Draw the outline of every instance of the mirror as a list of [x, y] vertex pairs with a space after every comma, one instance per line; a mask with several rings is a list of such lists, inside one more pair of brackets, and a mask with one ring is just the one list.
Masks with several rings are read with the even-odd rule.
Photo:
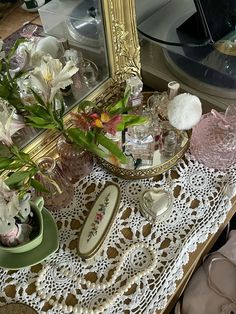
[[[142, 75], [143, 80], [146, 85], [161, 91], [166, 90], [169, 81], [178, 80], [181, 84], [182, 90], [198, 96], [202, 101], [204, 112], [206, 112], [213, 108], [225, 110], [235, 97], [235, 69], [234, 62], [235, 56], [233, 56], [235, 31], [231, 32], [231, 24], [229, 24], [230, 28], [225, 30], [225, 24], [229, 15], [235, 26], [235, 14], [234, 5], [229, 1], [220, 1], [215, 8], [211, 0], [204, 1], [204, 8], [206, 19], [213, 21], [218, 17], [217, 28], [222, 26], [221, 32], [216, 36], [215, 24], [207, 23], [203, 23], [203, 19], [196, 4], [202, 2], [198, 0], [148, 0], [144, 2], [141, 0], [135, 0], [136, 5], [137, 23], [139, 29], [148, 36], [140, 36], [141, 40], [141, 53]], [[212, 6], [209, 11], [205, 6]], [[151, 36], [155, 38], [155, 42], [151, 40]], [[167, 46], [166, 42], [173, 43]], [[208, 24], [209, 30], [205, 29]], [[218, 40], [220, 36], [224, 37]], [[226, 52], [226, 45], [228, 49]]]
[[[52, 13], [53, 9], [46, 10], [47, 5], [43, 7], [40, 14], [45, 17], [48, 23], [45, 30], [52, 35], [63, 36], [70, 39], [69, 42], [72, 48], [79, 47], [83, 54], [84, 59], [91, 71], [85, 75], [85, 88], [78, 96], [76, 88], [72, 96], [66, 96], [66, 101], [68, 108], [64, 118], [67, 125], [70, 125], [69, 111], [75, 110], [76, 105], [83, 99], [94, 101], [102, 100], [104, 102], [119, 90], [119, 84], [132, 75], [136, 75], [140, 73], [140, 65], [139, 46], [137, 36], [135, 17], [134, 0], [100, 0], [88, 1], [58, 0], [59, 4], [64, 7], [64, 10], [60, 11], [60, 16]], [[57, 136], [56, 132], [46, 130], [40, 134], [33, 134], [34, 139], [23, 149], [34, 157], [51, 153], [55, 147]], [[86, 12], [85, 24], [81, 23], [81, 16], [79, 15], [82, 11]], [[88, 81], [94, 76], [89, 74], [96, 72], [97, 68], [99, 73], [95, 77], [95, 81]], [[94, 27], [96, 27], [100, 30], [94, 33]], [[84, 32], [84, 27], [89, 29], [89, 32]], [[76, 7], [69, 6], [76, 2]], [[67, 7], [72, 17], [68, 16]], [[58, 1], [52, 1], [47, 4], [52, 4]], [[82, 37], [82, 43], [78, 42]], [[89, 9], [86, 8], [89, 3]], [[62, 17], [61, 12], [64, 12]], [[93, 21], [97, 18], [96, 22]]]

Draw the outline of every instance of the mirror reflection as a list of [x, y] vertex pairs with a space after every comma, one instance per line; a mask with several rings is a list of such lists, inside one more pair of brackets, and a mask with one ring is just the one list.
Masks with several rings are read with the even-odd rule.
[[[29, 106], [35, 103], [35, 96], [32, 90], [46, 101], [52, 100], [45, 96], [49, 87], [54, 92], [55, 106], [58, 110], [62, 110], [62, 101], [64, 114], [71, 110], [75, 105], [81, 101], [109, 78], [109, 70], [104, 29], [102, 5], [102, 1], [98, 0], [70, 0], [64, 1], [56, 0], [48, 3], [39, 9], [40, 22], [42, 26], [31, 23], [26, 24], [19, 32], [15, 33], [13, 37], [9, 35], [2, 49], [8, 53], [16, 39], [25, 38], [15, 51], [14, 56], [11, 60], [10, 69], [17, 83], [17, 92], [20, 96], [24, 105]], [[42, 130], [32, 127], [27, 126], [14, 135], [14, 140], [17, 145], [23, 147], [30, 143]], [[14, 115], [14, 119], [20, 121], [24, 121], [24, 113], [19, 109]], [[56, 67], [51, 66], [53, 63], [48, 62], [48, 58], [58, 60]], [[72, 63], [78, 69], [74, 74], [73, 69], [67, 65]], [[1, 100], [0, 106], [2, 111], [4, 110], [6, 103]], [[21, 72], [25, 73], [23, 76]]]
[[[214, 103], [219, 107], [226, 109], [229, 101], [236, 98], [235, 88], [236, 84], [235, 75], [236, 71], [235, 64], [235, 37], [236, 15], [235, 2], [230, 0], [218, 1], [217, 4], [211, 0], [147, 0], [145, 3], [140, 0], [136, 0], [137, 25], [142, 43], [142, 69], [146, 76], [149, 86], [153, 87], [159, 78], [165, 80], [167, 76], [172, 78], [176, 77], [188, 85], [183, 88], [189, 91], [193, 89], [196, 94], [213, 104]], [[198, 93], [203, 91], [204, 95]]]

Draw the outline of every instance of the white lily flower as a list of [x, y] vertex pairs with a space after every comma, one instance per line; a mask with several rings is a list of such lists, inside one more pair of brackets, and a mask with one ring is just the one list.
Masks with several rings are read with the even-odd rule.
[[40, 91], [46, 101], [52, 102], [57, 92], [61, 89], [65, 88], [73, 82], [71, 78], [78, 70], [78, 69], [72, 61], [68, 61], [64, 67], [61, 62], [57, 59], [49, 58], [43, 58], [41, 62], [41, 66], [36, 68], [31, 75], [32, 84], [36, 89], [36, 91]]
[[6, 108], [2, 107], [4, 108], [4, 110], [0, 112], [0, 141], [5, 144], [5, 145], [10, 146], [13, 144], [12, 138], [11, 137], [19, 130], [25, 127], [25, 124], [13, 118], [14, 112], [13, 110], [10, 116]]

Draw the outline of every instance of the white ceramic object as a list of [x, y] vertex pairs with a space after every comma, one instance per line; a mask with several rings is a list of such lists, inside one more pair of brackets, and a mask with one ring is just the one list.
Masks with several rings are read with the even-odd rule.
[[140, 197], [140, 207], [141, 211], [146, 218], [151, 222], [154, 223], [158, 223], [167, 219], [169, 216], [172, 210], [173, 199], [172, 195], [168, 192], [162, 189], [158, 188], [152, 188], [144, 191], [142, 193]]
[[77, 250], [79, 256], [86, 260], [90, 260], [96, 256], [102, 248], [102, 245], [108, 235], [113, 222], [115, 218], [117, 212], [119, 208], [120, 200], [120, 191], [119, 187], [115, 184], [111, 183], [111, 184], [106, 185], [99, 195], [94, 204], [82, 227], [78, 242]]

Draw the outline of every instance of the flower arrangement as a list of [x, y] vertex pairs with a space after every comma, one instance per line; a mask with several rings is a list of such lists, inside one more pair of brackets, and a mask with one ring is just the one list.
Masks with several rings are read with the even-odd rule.
[[[107, 151], [117, 157], [120, 162], [125, 163], [127, 158], [113, 140], [106, 136], [108, 134], [115, 135], [116, 131], [121, 131], [128, 127], [146, 122], [146, 117], [122, 113], [128, 111], [127, 103], [129, 98], [129, 93], [126, 93], [123, 99], [119, 100], [116, 104], [107, 106], [101, 105], [100, 106], [90, 101], [83, 101], [78, 106], [77, 112], [73, 113], [70, 113], [72, 126], [71, 128], [66, 129], [63, 120], [64, 108], [64, 104], [62, 100], [55, 101], [55, 98], [50, 102], [50, 96], [46, 96], [47, 102], [40, 95], [33, 91], [34, 96], [37, 101], [36, 104], [26, 108], [27, 113], [26, 118], [27, 124], [37, 128], [55, 129], [66, 138], [68, 142], [74, 143], [87, 150], [103, 158], [107, 156]], [[63, 82], [60, 86], [66, 86]]]
[[[37, 164], [31, 159], [29, 155], [17, 147], [14, 142], [14, 134], [27, 125], [37, 128], [55, 130], [60, 134], [70, 143], [95, 154], [103, 158], [107, 156], [108, 152], [114, 156], [122, 163], [126, 163], [126, 157], [122, 151], [110, 137], [130, 126], [136, 125], [145, 122], [146, 118], [126, 113], [130, 110], [127, 106], [129, 98], [129, 92], [125, 93], [124, 97], [114, 104], [99, 104], [89, 101], [81, 101], [76, 112], [70, 113], [71, 128], [66, 128], [63, 118], [65, 110], [64, 99], [60, 96], [61, 90], [72, 84], [72, 76], [79, 70], [72, 61], [68, 61], [63, 65], [59, 59], [54, 59], [51, 55], [37, 50], [34, 43], [18, 40], [7, 54], [2, 49], [3, 43], [0, 39], [0, 98], [4, 99], [10, 106], [3, 104], [0, 113], [0, 140], [6, 151], [0, 155], [0, 240], [3, 244], [12, 246], [19, 244], [19, 225], [27, 221], [30, 210], [29, 191], [33, 189], [43, 192], [49, 192], [37, 179], [37, 174], [40, 170]], [[26, 79], [30, 84], [31, 102], [26, 104], [21, 96], [20, 83]], [[21, 63], [12, 70], [12, 61], [16, 52], [21, 56]], [[24, 236], [20, 243], [29, 240], [30, 228], [24, 226]], [[15, 111], [24, 113], [24, 123], [14, 118]], [[22, 202], [24, 208], [28, 209], [27, 214], [21, 212]]]
[[[100, 106], [90, 101], [84, 101], [78, 105], [78, 113], [71, 113], [71, 118], [72, 128], [66, 129], [63, 121], [63, 117], [65, 110], [64, 102], [60, 94], [61, 90], [72, 84], [72, 76], [79, 70], [72, 61], [67, 61], [64, 66], [59, 59], [55, 59], [49, 54], [36, 49], [35, 43], [23, 41], [17, 41], [13, 47], [7, 55], [2, 51], [2, 41], [0, 44], [1, 57], [0, 76], [0, 97], [6, 100], [14, 107], [18, 110], [23, 110], [26, 124], [36, 128], [51, 129], [57, 130], [61, 134], [69, 141], [74, 143], [87, 150], [101, 157], [105, 157], [108, 151], [117, 158], [121, 163], [126, 163], [126, 157], [118, 147], [106, 134], [114, 135], [117, 131], [121, 131], [130, 126], [139, 124], [144, 122], [146, 118], [122, 113], [128, 111], [127, 104], [129, 97], [129, 92], [119, 101], [114, 105], [108, 105], [100, 104]], [[24, 103], [20, 97], [19, 86], [19, 77], [30, 81], [30, 87], [33, 98], [30, 105]], [[14, 71], [10, 70], [11, 59], [17, 50], [21, 57], [21, 65]]]
[[[31, 193], [29, 193], [32, 188], [42, 191], [46, 191], [45, 187], [33, 176], [40, 170], [35, 162], [30, 158], [29, 154], [21, 151], [14, 143], [12, 137], [16, 132], [25, 126], [22, 122], [20, 122], [13, 117], [14, 109], [9, 115], [9, 110], [3, 105], [2, 110], [0, 113], [0, 141], [6, 150], [6, 154], [1, 156], [0, 157], [0, 171], [1, 175], [0, 180], [0, 245], [13, 247], [30, 241], [30, 235], [36, 221], [29, 219], [32, 215], [30, 200], [31, 198]], [[5, 170], [9, 170], [6, 174]]]

